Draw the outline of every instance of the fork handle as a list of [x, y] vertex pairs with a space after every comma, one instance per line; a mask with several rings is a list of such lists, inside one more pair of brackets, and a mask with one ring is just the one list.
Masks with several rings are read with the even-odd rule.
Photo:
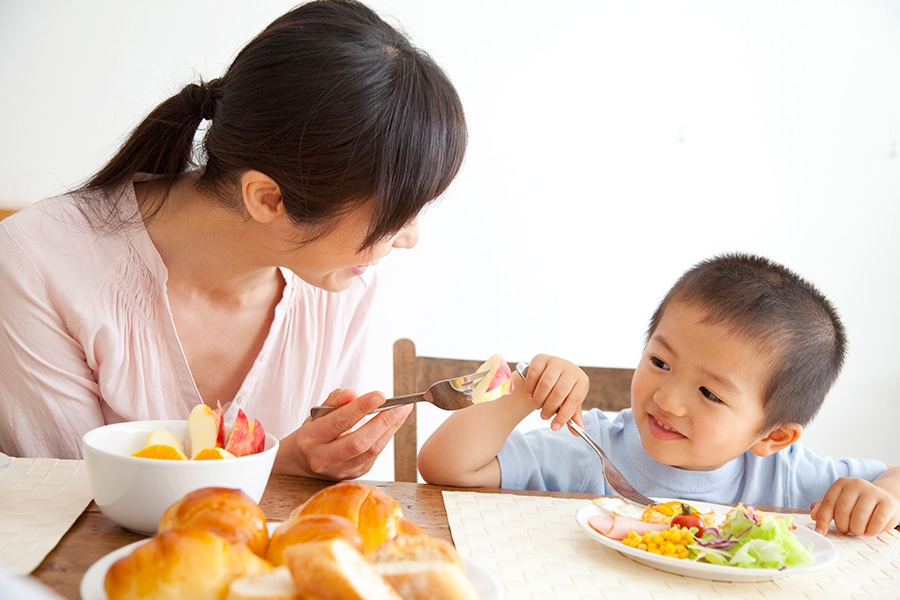
[[571, 419], [567, 423], [568, 427], [575, 431], [582, 438], [600, 455], [601, 459], [606, 459], [605, 453], [584, 430]]
[[[426, 401], [424, 394], [414, 394], [394, 397], [386, 400], [383, 405], [373, 410], [369, 414], [374, 414], [400, 406], [410, 404], [421, 401]], [[325, 415], [340, 407], [334, 406], [319, 406], [311, 408], [310, 415], [313, 420]]]

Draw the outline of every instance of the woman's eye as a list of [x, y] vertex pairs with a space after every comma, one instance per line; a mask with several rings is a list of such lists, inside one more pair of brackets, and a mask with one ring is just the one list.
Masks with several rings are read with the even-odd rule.
[[650, 359], [651, 364], [658, 368], [665, 370], [669, 370], [669, 366], [663, 361], [657, 357], [653, 356]]
[[700, 387], [699, 389], [702, 395], [708, 399], [717, 402], [721, 403], [723, 401], [705, 387]]

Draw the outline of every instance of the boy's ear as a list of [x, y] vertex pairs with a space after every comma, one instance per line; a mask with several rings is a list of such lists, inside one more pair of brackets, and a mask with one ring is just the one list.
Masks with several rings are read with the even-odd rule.
[[262, 223], [267, 223], [284, 214], [284, 207], [280, 188], [276, 182], [265, 174], [255, 170], [249, 170], [241, 176], [241, 190], [245, 207], [253, 219]]
[[801, 436], [803, 432], [803, 426], [796, 423], [786, 423], [772, 430], [749, 449], [758, 456], [763, 457], [768, 456], [789, 446], [798, 440]]

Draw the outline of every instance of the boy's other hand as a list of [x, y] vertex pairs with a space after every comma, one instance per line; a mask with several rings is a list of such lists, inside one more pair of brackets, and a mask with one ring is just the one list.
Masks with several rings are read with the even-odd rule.
[[583, 426], [581, 411], [583, 402], [589, 389], [589, 378], [581, 369], [569, 361], [556, 357], [541, 354], [534, 357], [530, 363], [525, 384], [525, 392], [535, 409], [541, 409], [541, 418], [546, 420], [556, 415], [551, 424], [551, 429], [558, 431], [572, 418], [579, 426]]
[[873, 536], [897, 526], [900, 521], [900, 501], [886, 489], [864, 479], [844, 477], [837, 480], [829, 489], [822, 500], [818, 500], [811, 505], [811, 518], [816, 521], [815, 529], [819, 534], [826, 534], [832, 519], [838, 532], [851, 534]]

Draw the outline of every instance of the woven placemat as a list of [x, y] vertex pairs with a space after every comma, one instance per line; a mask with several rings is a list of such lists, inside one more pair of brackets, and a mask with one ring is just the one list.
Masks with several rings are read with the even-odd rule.
[[[828, 537], [841, 554], [841, 560], [832, 568], [818, 572], [786, 577], [761, 583], [734, 583], [711, 581], [670, 574], [635, 562], [613, 550], [602, 547], [581, 531], [575, 520], [576, 512], [589, 502], [582, 499], [445, 491], [443, 497], [454, 543], [462, 556], [476, 563], [492, 576], [506, 599], [613, 598], [682, 600], [719, 598], [760, 600], [770, 598], [837, 599], [900, 598], [900, 534], [896, 530], [871, 538], [844, 536], [831, 532]], [[808, 515], [794, 515], [797, 525], [811, 525]]]
[[28, 574], [37, 568], [82, 513], [93, 497], [83, 460], [12, 458], [7, 470], [0, 475], [0, 560], [15, 574]]

